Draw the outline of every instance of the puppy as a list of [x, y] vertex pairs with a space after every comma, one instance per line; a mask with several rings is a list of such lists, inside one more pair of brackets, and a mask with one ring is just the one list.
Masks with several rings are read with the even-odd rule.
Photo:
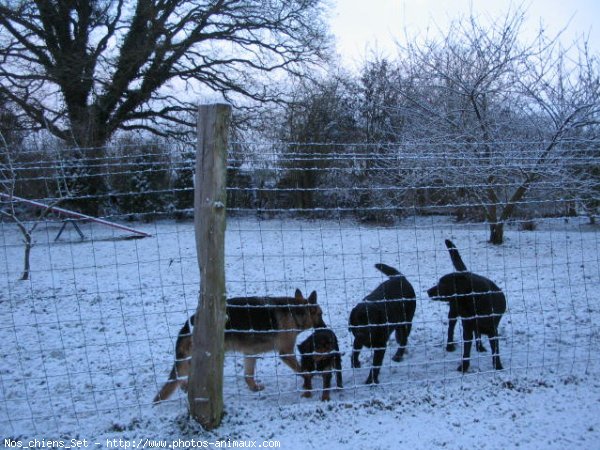
[[305, 390], [302, 397], [310, 397], [312, 388], [312, 378], [317, 372], [322, 374], [323, 379], [323, 390], [321, 400], [326, 401], [330, 399], [331, 382], [333, 371], [336, 375], [336, 383], [338, 388], [343, 388], [342, 377], [341, 355], [336, 335], [331, 329], [325, 328], [323, 329], [318, 329], [297, 347], [301, 355], [300, 364], [304, 379], [303, 389]]
[[503, 314], [506, 310], [506, 299], [500, 288], [492, 281], [482, 276], [468, 271], [457, 249], [449, 239], [445, 243], [449, 251], [452, 262], [457, 271], [443, 276], [436, 285], [427, 291], [429, 296], [434, 300], [448, 301], [457, 317], [461, 317], [463, 332], [463, 355], [461, 364], [457, 369], [462, 372], [466, 372], [470, 364], [470, 355], [473, 337], [477, 337], [484, 333], [488, 336], [492, 352], [493, 367], [499, 371], [503, 368], [500, 360], [498, 336], [498, 327]]
[[376, 264], [375, 267], [390, 278], [382, 283], [361, 302], [352, 309], [349, 321], [349, 329], [354, 336], [353, 350], [351, 358], [352, 368], [360, 368], [359, 354], [362, 347], [372, 348], [374, 351], [372, 367], [365, 384], [379, 383], [379, 374], [385, 353], [388, 339], [393, 331], [400, 347], [392, 359], [397, 362], [401, 360], [405, 351], [412, 326], [412, 321], [416, 308], [416, 297], [413, 287], [403, 275], [397, 270], [384, 264]]

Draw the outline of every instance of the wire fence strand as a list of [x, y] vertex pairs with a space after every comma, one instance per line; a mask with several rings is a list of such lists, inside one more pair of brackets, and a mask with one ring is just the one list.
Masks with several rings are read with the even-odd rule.
[[[600, 233], [597, 225], [600, 196], [599, 152], [596, 141], [579, 139], [544, 157], [545, 142], [497, 142], [492, 156], [468, 142], [406, 142], [401, 144], [232, 142], [228, 161], [226, 275], [228, 297], [293, 297], [297, 288], [306, 296], [314, 290], [326, 324], [335, 333], [342, 356], [343, 390], [330, 390], [331, 400], [356, 403], [406, 387], [470, 383], [517, 375], [541, 378], [598, 371], [600, 335]], [[173, 363], [178, 332], [197, 306], [199, 279], [193, 223], [194, 145], [154, 143], [145, 145], [84, 149], [6, 149], [0, 156], [0, 303], [2, 354], [0, 365], [0, 428], [16, 435], [33, 431], [59, 431], [95, 421], [126, 424], [152, 414], [152, 398], [167, 379]], [[475, 322], [502, 314], [498, 330], [503, 370], [493, 370], [490, 342], [482, 336], [487, 352], [472, 351], [469, 370], [464, 374], [456, 370], [462, 362], [462, 325], [459, 317], [454, 336], [456, 351], [448, 352], [449, 303], [460, 301], [461, 293], [435, 302], [427, 293], [443, 275], [455, 272], [444, 240], [454, 241], [468, 269], [493, 281], [507, 297], [505, 313], [475, 314]], [[349, 328], [350, 312], [389, 278], [373, 266], [382, 262], [400, 271], [415, 289], [415, 317], [373, 319], [355, 326], [355, 331], [389, 328], [391, 339], [360, 351], [361, 368], [350, 365], [355, 337]], [[302, 381], [273, 350], [259, 355], [256, 376], [266, 390], [252, 393], [245, 384], [243, 354], [226, 354], [224, 387], [226, 404], [261, 401], [261, 408], [301, 402]], [[385, 349], [377, 394], [366, 388], [376, 349]], [[403, 358], [398, 363], [392, 357], [400, 347], [393, 332], [397, 325], [412, 325]], [[52, 205], [108, 221], [71, 220], [51, 210]], [[167, 403], [175, 410], [185, 410], [185, 396], [178, 393]], [[110, 224], [121, 224], [151, 236], [140, 239]], [[313, 401], [319, 402], [322, 384], [318, 376], [313, 381]], [[283, 333], [260, 329], [249, 340]], [[50, 209], [31, 206], [18, 198], [45, 203]], [[302, 331], [294, 344], [302, 343], [314, 330]], [[501, 238], [502, 245], [489, 244], [491, 237]], [[298, 323], [283, 330], [303, 330]], [[24, 268], [27, 249], [30, 269]]]

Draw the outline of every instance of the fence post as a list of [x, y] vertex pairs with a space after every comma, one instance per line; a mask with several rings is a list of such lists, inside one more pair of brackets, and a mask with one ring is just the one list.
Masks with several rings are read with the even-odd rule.
[[229, 105], [222, 104], [200, 105], [198, 112], [198, 136], [196, 164], [194, 209], [196, 246], [200, 271], [200, 291], [192, 339], [191, 368], [188, 384], [188, 397], [190, 413], [205, 429], [212, 429], [219, 426], [223, 413], [223, 387], [224, 331], [226, 312], [226, 296], [225, 287], [224, 256], [226, 185], [226, 162], [227, 140], [231, 109]]

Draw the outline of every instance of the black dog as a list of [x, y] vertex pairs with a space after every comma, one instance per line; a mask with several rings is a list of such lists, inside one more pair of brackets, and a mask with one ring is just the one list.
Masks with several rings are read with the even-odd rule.
[[378, 377], [385, 353], [388, 339], [393, 331], [400, 347], [392, 359], [397, 362], [403, 357], [412, 325], [412, 321], [416, 308], [416, 297], [413, 287], [403, 275], [397, 270], [384, 264], [376, 264], [375, 267], [390, 278], [381, 284], [362, 301], [352, 309], [349, 321], [349, 329], [354, 336], [353, 350], [351, 359], [353, 368], [360, 368], [359, 356], [362, 346], [374, 349], [373, 365], [365, 384], [379, 383]]
[[330, 328], [318, 329], [305, 340], [297, 346], [301, 356], [300, 360], [301, 370], [304, 380], [303, 388], [305, 391], [302, 397], [310, 397], [312, 388], [312, 378], [316, 372], [321, 373], [323, 380], [323, 390], [321, 400], [326, 401], [330, 399], [331, 382], [333, 371], [336, 375], [336, 383], [338, 388], [343, 388], [342, 377], [341, 355], [336, 335]]
[[438, 284], [427, 291], [429, 296], [435, 300], [448, 301], [454, 313], [462, 318], [463, 338], [463, 358], [458, 370], [464, 372], [468, 370], [470, 362], [470, 355], [473, 337], [479, 337], [482, 333], [488, 336], [492, 350], [492, 359], [494, 368], [498, 370], [502, 369], [499, 352], [498, 333], [498, 326], [502, 316], [506, 309], [506, 299], [500, 288], [492, 281], [484, 277], [468, 271], [457, 249], [451, 241], [446, 239], [445, 243], [449, 251], [452, 262], [457, 272], [451, 273], [444, 276], [439, 280]]
[[[449, 305], [448, 318], [448, 327], [446, 351], [451, 352], [455, 351], [456, 347], [454, 339], [454, 333], [457, 322], [457, 319], [459, 315], [458, 310], [458, 306], [456, 302], [456, 297], [452, 297], [448, 298], [438, 298], [442, 301], [447, 301]], [[457, 250], [456, 249], [456, 255], [452, 260], [456, 270], [460, 272], [468, 271]], [[487, 351], [481, 340], [481, 336], [476, 330], [475, 334], [476, 340], [476, 348], [478, 352], [485, 352]], [[451, 258], [452, 258], [454, 247], [448, 249], [451, 253]], [[447, 246], [449, 242], [452, 245], [451, 241], [446, 241]]]

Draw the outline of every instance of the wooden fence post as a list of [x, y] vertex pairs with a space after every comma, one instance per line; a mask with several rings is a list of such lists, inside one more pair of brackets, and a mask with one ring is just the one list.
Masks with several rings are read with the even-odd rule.
[[199, 106], [198, 115], [198, 135], [195, 182], [195, 194], [194, 205], [196, 246], [200, 271], [200, 292], [192, 340], [192, 350], [191, 369], [188, 385], [188, 397], [190, 413], [205, 429], [212, 429], [219, 426], [223, 413], [223, 371], [224, 349], [224, 328], [226, 317], [226, 302], [224, 260], [224, 244], [226, 220], [226, 163], [227, 141], [231, 110], [230, 105], [220, 104]]

